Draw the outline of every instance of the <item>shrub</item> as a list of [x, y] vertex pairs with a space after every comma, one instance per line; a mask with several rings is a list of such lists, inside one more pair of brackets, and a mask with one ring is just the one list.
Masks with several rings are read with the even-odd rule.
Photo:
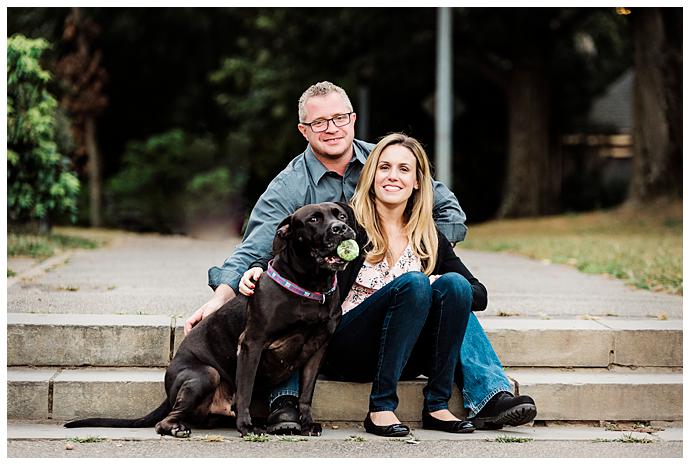
[[56, 140], [56, 120], [57, 102], [46, 88], [52, 77], [49, 72], [41, 68], [39, 61], [42, 54], [50, 45], [45, 39], [29, 39], [21, 35], [14, 35], [7, 40], [7, 61], [8, 71], [7, 84], [8, 148], [7, 152], [8, 182], [8, 222], [18, 224], [37, 222], [47, 226], [52, 216], [66, 214], [72, 222], [76, 220], [79, 180], [70, 169], [69, 160], [59, 152]]
[[189, 224], [204, 218], [217, 218], [226, 219], [238, 214], [238, 199], [246, 182], [246, 170], [237, 161], [233, 162], [211, 137], [190, 135], [179, 129], [173, 129], [163, 133], [155, 135], [144, 141], [134, 141], [127, 144], [123, 160], [123, 169], [108, 182], [107, 191], [108, 217], [118, 225], [141, 231], [158, 231], [166, 233], [176, 233], [185, 232]]

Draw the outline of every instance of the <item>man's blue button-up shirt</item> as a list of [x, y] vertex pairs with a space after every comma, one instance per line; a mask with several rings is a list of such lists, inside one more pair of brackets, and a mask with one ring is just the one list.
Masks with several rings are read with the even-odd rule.
[[[211, 267], [208, 272], [208, 284], [213, 289], [223, 283], [228, 284], [237, 293], [241, 277], [251, 264], [257, 260], [270, 257], [274, 235], [278, 224], [286, 217], [304, 205], [314, 203], [338, 201], [347, 202], [352, 197], [363, 166], [375, 144], [353, 140], [354, 154], [343, 176], [328, 170], [324, 166], [315, 156], [309, 145], [306, 150], [291, 161], [285, 169], [276, 176], [261, 196], [252, 210], [242, 242], [221, 267]], [[465, 224], [466, 217], [455, 196], [444, 184], [434, 181], [435, 204], [433, 214], [438, 228], [452, 243], [462, 241], [467, 231]]]

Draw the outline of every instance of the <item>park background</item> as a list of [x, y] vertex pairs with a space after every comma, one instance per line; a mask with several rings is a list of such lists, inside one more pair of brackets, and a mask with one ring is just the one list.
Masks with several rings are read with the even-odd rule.
[[[200, 236], [213, 232], [239, 235], [253, 205], [270, 180], [306, 146], [297, 129], [297, 100], [306, 86], [324, 79], [346, 88], [358, 115], [356, 137], [374, 142], [389, 132], [402, 131], [423, 141], [431, 157], [435, 154], [438, 8], [8, 8], [8, 254], [31, 254], [33, 232], [47, 233], [57, 224]], [[470, 232], [467, 247], [512, 251], [626, 279], [638, 287], [682, 293], [682, 8], [604, 8], [452, 8], [452, 159], [450, 183], [467, 215]], [[60, 248], [73, 244], [60, 235]]]
[[[682, 8], [75, 8], [7, 8], [7, 211], [7, 450], [10, 457], [287, 457], [465, 457], [681, 457], [683, 448], [682, 103]], [[427, 434], [419, 427], [422, 381], [405, 382], [400, 420], [417, 423], [411, 442], [375, 441], [360, 428], [369, 397], [367, 384], [318, 382], [315, 406], [328, 434], [318, 440], [294, 442], [258, 437], [262, 444], [242, 440], [234, 430], [196, 431], [193, 442], [161, 440], [151, 428], [81, 432], [62, 428], [62, 420], [92, 416], [135, 417], [150, 411], [164, 394], [163, 372], [183, 337], [183, 321], [213, 294], [206, 284], [207, 270], [232, 253], [250, 209], [271, 178], [306, 146], [297, 129], [297, 99], [308, 85], [326, 78], [346, 88], [357, 112], [357, 136], [372, 142], [392, 131], [403, 131], [423, 141], [441, 179], [448, 174], [435, 157], [449, 141], [453, 151], [449, 182], [468, 216], [469, 234], [454, 250], [489, 289], [490, 305], [479, 317], [516, 391], [534, 397], [540, 411], [532, 426], [475, 432], [466, 442]], [[439, 140], [443, 125], [436, 121], [439, 63], [452, 73], [452, 110], [452, 136]], [[437, 51], [439, 38], [452, 36], [451, 58]], [[452, 32], [441, 26], [449, 15]]]

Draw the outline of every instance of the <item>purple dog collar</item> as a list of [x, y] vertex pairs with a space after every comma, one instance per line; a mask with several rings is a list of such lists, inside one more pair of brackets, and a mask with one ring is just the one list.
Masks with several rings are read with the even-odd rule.
[[308, 291], [299, 286], [278, 274], [272, 266], [273, 259], [268, 264], [267, 272], [268, 276], [281, 286], [291, 292], [305, 298], [321, 302], [323, 305], [325, 302], [326, 296], [331, 294], [336, 290], [337, 284], [337, 277], [334, 276], [333, 284], [332, 288], [324, 293]]

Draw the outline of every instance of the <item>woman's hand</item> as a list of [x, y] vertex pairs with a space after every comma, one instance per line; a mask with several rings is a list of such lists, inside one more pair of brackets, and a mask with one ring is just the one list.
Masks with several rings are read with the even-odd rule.
[[260, 267], [254, 267], [246, 271], [242, 277], [239, 285], [239, 289], [240, 293], [246, 296], [250, 296], [253, 295], [255, 286], [254, 282], [257, 281], [263, 272], [263, 269]]
[[429, 278], [430, 284], [432, 284], [442, 275], [430, 275]]

